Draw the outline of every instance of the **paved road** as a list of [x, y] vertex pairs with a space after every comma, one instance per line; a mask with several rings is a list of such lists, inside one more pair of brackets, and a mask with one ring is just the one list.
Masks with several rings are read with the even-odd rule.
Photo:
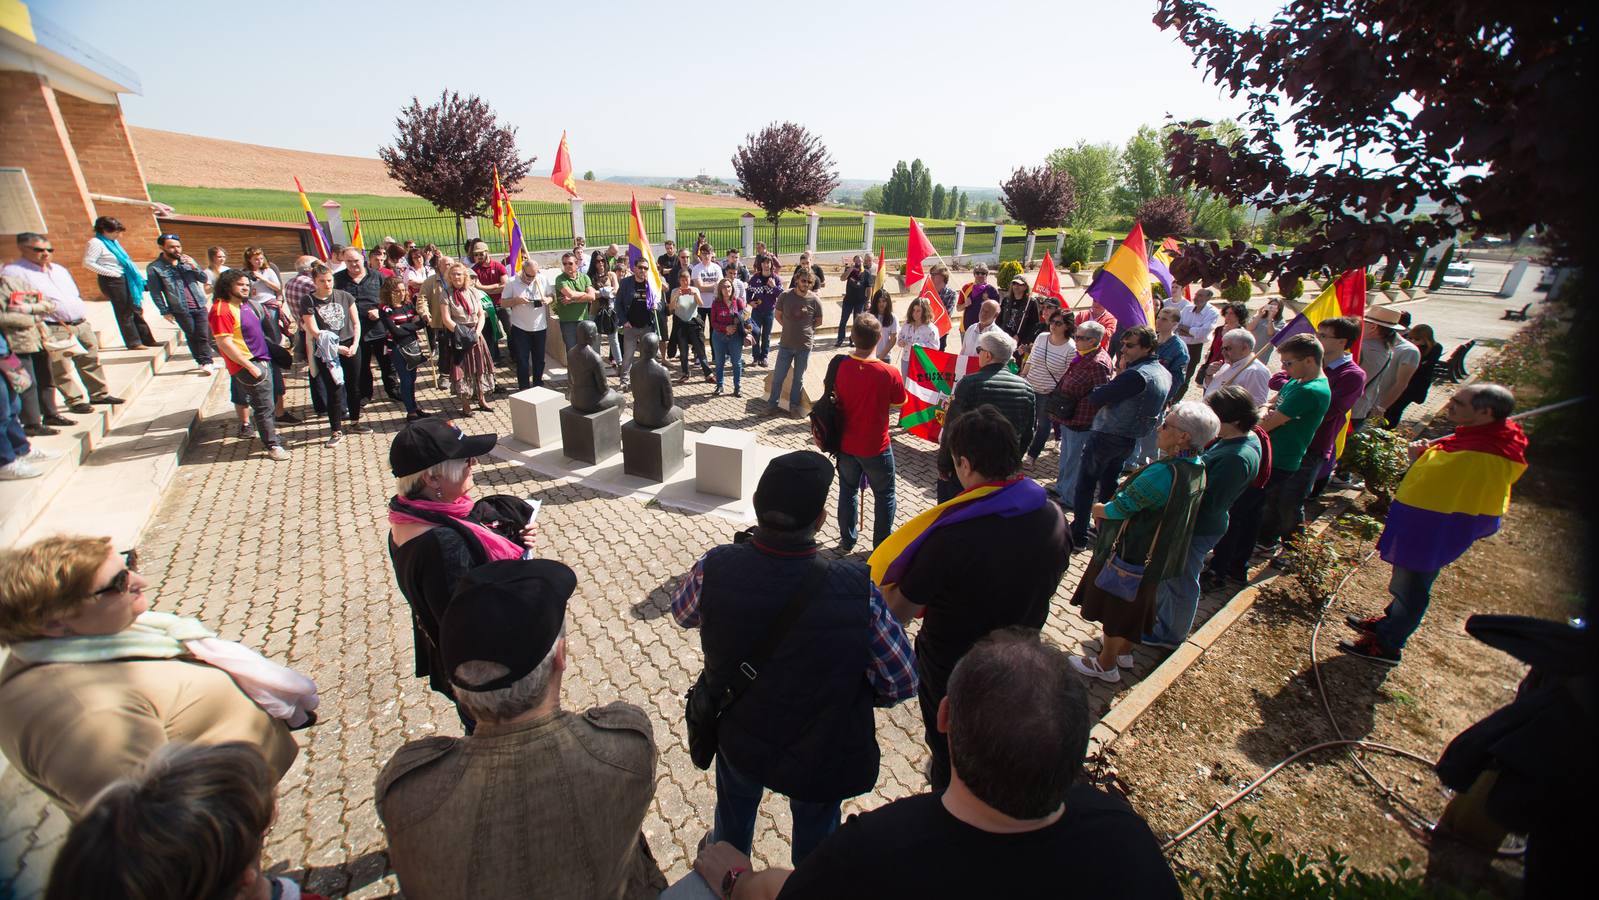
[[[412, 654], [407, 606], [394, 587], [385, 549], [384, 505], [393, 487], [386, 465], [388, 442], [404, 421], [393, 404], [382, 403], [370, 417], [377, 431], [324, 449], [322, 427], [298, 426], [286, 430], [295, 459], [288, 465], [270, 464], [250, 442], [224, 436], [221, 415], [203, 426], [140, 549], [162, 609], [192, 616], [315, 677], [323, 693], [322, 723], [300, 735], [302, 756], [279, 787], [279, 816], [265, 848], [270, 869], [300, 875], [309, 889], [334, 896], [379, 897], [398, 891], [384, 856], [385, 841], [371, 801], [373, 780], [383, 763], [407, 740], [460, 730], [453, 708], [411, 676]], [[686, 754], [681, 697], [702, 666], [697, 635], [679, 629], [667, 613], [670, 591], [701, 552], [731, 537], [725, 520], [651, 507], [550, 480], [514, 464], [493, 461], [477, 472], [481, 491], [541, 495], [543, 552], [573, 565], [581, 579], [569, 611], [570, 666], [562, 702], [574, 710], [623, 698], [650, 712], [660, 750], [656, 795], [644, 827], [657, 858], [673, 879], [687, 872], [693, 847], [710, 826], [714, 797], [713, 779], [693, 767]], [[65, 818], [9, 768], [0, 779], [0, 898], [36, 896], [66, 827]], [[925, 751], [915, 701], [876, 713], [883, 765], [874, 791], [845, 804], [848, 813], [923, 790]], [[802, 423], [756, 415], [757, 401], [709, 397], [710, 385], [695, 384], [681, 390], [692, 428], [720, 425], [750, 430], [768, 445], [798, 449], [810, 443]], [[1512, 328], [1494, 322], [1504, 301], [1439, 295], [1411, 308], [1418, 321], [1433, 321], [1446, 345], [1462, 337], [1506, 335]], [[902, 522], [932, 505], [933, 447], [916, 437], [894, 437], [899, 479], [898, 518]], [[1066, 602], [1085, 560], [1079, 555], [1057, 594], [1045, 636], [1069, 651], [1098, 634]], [[759, 819], [754, 856], [761, 866], [788, 863], [786, 804], [768, 797]], [[510, 431], [507, 403], [468, 422], [469, 430]], [[1090, 693], [1097, 715], [1109, 707], [1118, 692], [1096, 681]], [[1159, 661], [1157, 653], [1139, 648], [1133, 684]], [[1057, 460], [1053, 447], [1040, 460], [1039, 477], [1052, 479]], [[1209, 617], [1222, 600], [1212, 594], [1202, 604], [1201, 617]], [[831, 521], [821, 537], [829, 546], [839, 539]], [[305, 405], [304, 386], [295, 385], [290, 403]], [[425, 391], [424, 405], [440, 409], [439, 396]]]

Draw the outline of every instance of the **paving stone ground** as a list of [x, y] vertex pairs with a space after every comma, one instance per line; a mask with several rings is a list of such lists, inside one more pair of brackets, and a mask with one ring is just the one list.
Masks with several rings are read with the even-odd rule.
[[[372, 803], [372, 783], [386, 760], [408, 739], [461, 732], [454, 708], [412, 675], [413, 653], [407, 607], [394, 584], [386, 550], [385, 504], [392, 491], [386, 451], [404, 416], [396, 404], [380, 401], [369, 410], [372, 435], [350, 435], [336, 448], [324, 448], [325, 423], [286, 427], [292, 462], [275, 465], [222, 414], [203, 424], [140, 549], [159, 609], [198, 617], [227, 638], [237, 639], [314, 677], [322, 691], [321, 724], [298, 734], [302, 755], [279, 786], [279, 811], [265, 848], [269, 869], [298, 876], [312, 892], [362, 898], [396, 896], [399, 888], [387, 865], [384, 836]], [[476, 472], [479, 494], [501, 492], [542, 497], [540, 554], [562, 560], [579, 572], [579, 587], [569, 606], [570, 667], [564, 684], [563, 705], [575, 710], [620, 699], [639, 705], [652, 716], [659, 753], [656, 796], [643, 826], [657, 859], [673, 881], [689, 870], [694, 846], [711, 826], [714, 778], [692, 766], [686, 751], [682, 697], [702, 666], [698, 634], [680, 629], [668, 614], [669, 594], [700, 553], [731, 538], [734, 528], [723, 519], [641, 504], [542, 476], [513, 463], [487, 458]], [[0, 898], [37, 896], [67, 825], [65, 817], [9, 768], [0, 779]], [[876, 714], [883, 763], [873, 792], [845, 802], [846, 815], [924, 790], [922, 727], [914, 700]], [[712, 396], [703, 382], [678, 388], [692, 428], [723, 426], [753, 431], [763, 443], [795, 450], [810, 445], [804, 422], [760, 415], [756, 389], [743, 400]], [[933, 504], [934, 448], [917, 437], [895, 434], [899, 523]], [[1066, 603], [1087, 558], [1079, 553], [1055, 596], [1045, 638], [1069, 651], [1097, 640], [1097, 630]], [[769, 795], [762, 808], [752, 854], [759, 866], [789, 865], [787, 802]], [[1089, 691], [1096, 717], [1157, 664], [1163, 652], [1138, 648], [1134, 672], [1118, 686], [1094, 682]], [[510, 432], [508, 404], [502, 397], [493, 412], [460, 422], [469, 431]], [[1058, 457], [1052, 444], [1032, 474], [1045, 483], [1053, 480]], [[310, 414], [303, 378], [291, 386], [291, 408]], [[837, 524], [829, 520], [820, 539], [829, 547], [838, 541]], [[424, 407], [442, 409], [441, 395], [423, 390]], [[1201, 620], [1221, 605], [1212, 594], [1201, 603]]]

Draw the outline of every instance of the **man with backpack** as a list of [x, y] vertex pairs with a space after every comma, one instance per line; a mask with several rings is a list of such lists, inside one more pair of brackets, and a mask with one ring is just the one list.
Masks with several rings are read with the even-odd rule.
[[842, 537], [838, 552], [846, 554], [854, 550], [858, 532], [857, 504], [863, 480], [870, 485], [874, 504], [872, 542], [874, 547], [883, 542], [893, 530], [896, 505], [894, 454], [888, 431], [891, 412], [907, 400], [903, 379], [897, 367], [875, 357], [875, 350], [881, 334], [880, 320], [867, 312], [857, 315], [851, 329], [853, 352], [840, 359], [833, 383], [842, 425], [838, 454], [838, 471], [840, 479], [839, 526]]

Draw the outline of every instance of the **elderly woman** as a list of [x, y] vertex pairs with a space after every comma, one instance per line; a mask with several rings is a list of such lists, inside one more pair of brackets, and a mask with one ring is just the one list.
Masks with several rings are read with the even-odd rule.
[[[389, 504], [389, 551], [399, 589], [412, 610], [416, 677], [428, 677], [430, 689], [454, 700], [446, 668], [439, 654], [439, 624], [457, 583], [468, 569], [494, 560], [523, 558], [534, 542], [536, 530], [529, 524], [519, 544], [473, 519], [472, 472], [478, 457], [489, 452], [498, 441], [494, 434], [468, 436], [442, 419], [424, 418], [409, 424], [396, 435], [390, 450], [390, 467], [396, 479], [396, 492]], [[470, 734], [476, 723], [462, 711], [461, 719]]]
[[1144, 645], [1172, 649], [1186, 639], [1191, 629], [1201, 591], [1201, 571], [1204, 560], [1228, 529], [1230, 508], [1259, 473], [1262, 457], [1260, 438], [1253, 432], [1260, 416], [1254, 399], [1246, 388], [1229, 384], [1208, 394], [1205, 401], [1221, 423], [1217, 439], [1205, 448], [1201, 457], [1205, 468], [1206, 484], [1182, 570], [1158, 586], [1156, 627], [1139, 641]]
[[462, 416], [469, 418], [473, 415], [472, 406], [474, 401], [478, 410], [491, 411], [488, 399], [494, 388], [493, 364], [484, 334], [487, 317], [482, 309], [487, 295], [470, 285], [470, 269], [456, 261], [448, 267], [446, 288], [439, 304], [438, 325], [442, 329], [440, 367], [449, 377], [452, 392], [459, 402]]
[[1091, 511], [1100, 528], [1092, 559], [1072, 598], [1084, 618], [1102, 623], [1103, 635], [1098, 656], [1073, 656], [1069, 662], [1078, 673], [1110, 683], [1121, 681], [1120, 668], [1132, 666], [1131, 648], [1156, 625], [1156, 594], [1160, 582], [1182, 571], [1206, 484], [1205, 467], [1196, 455], [1218, 435], [1220, 424], [1216, 414], [1203, 403], [1188, 401], [1173, 406], [1158, 430], [1158, 446], [1164, 458], [1132, 474], [1108, 503], [1096, 504]]
[[232, 642], [219, 640], [197, 620], [149, 611], [148, 580], [137, 572], [137, 555], [117, 553], [105, 537], [58, 536], [0, 553], [0, 641], [10, 652], [0, 672], [0, 749], [19, 772], [76, 819], [103, 788], [136, 772], [159, 747], [174, 741], [210, 744], [242, 740], [257, 749], [280, 779], [298, 754], [289, 728], [310, 723], [316, 702], [314, 683]]
[[1114, 372], [1114, 364], [1104, 347], [1105, 327], [1096, 321], [1090, 320], [1076, 324], [1072, 336], [1075, 354], [1054, 395], [1066, 406], [1050, 409], [1051, 420], [1060, 423], [1059, 466], [1055, 490], [1060, 501], [1068, 505], [1073, 502], [1081, 469], [1082, 450], [1087, 441], [1098, 406], [1087, 399], [1090, 392], [1110, 380]]

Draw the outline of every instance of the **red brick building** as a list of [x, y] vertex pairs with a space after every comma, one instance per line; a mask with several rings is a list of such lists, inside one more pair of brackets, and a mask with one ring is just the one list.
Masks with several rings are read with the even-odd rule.
[[[77, 270], [97, 215], [118, 217], [129, 230], [122, 242], [137, 262], [153, 258], [158, 227], [141, 168], [128, 135], [118, 95], [140, 92], [139, 78], [121, 64], [79, 40], [19, 0], [0, 0], [0, 108], [5, 111], [0, 133], [0, 260], [14, 259], [14, 233], [40, 228], [50, 236], [59, 262]], [[79, 286], [93, 295], [93, 279], [78, 278]]]

